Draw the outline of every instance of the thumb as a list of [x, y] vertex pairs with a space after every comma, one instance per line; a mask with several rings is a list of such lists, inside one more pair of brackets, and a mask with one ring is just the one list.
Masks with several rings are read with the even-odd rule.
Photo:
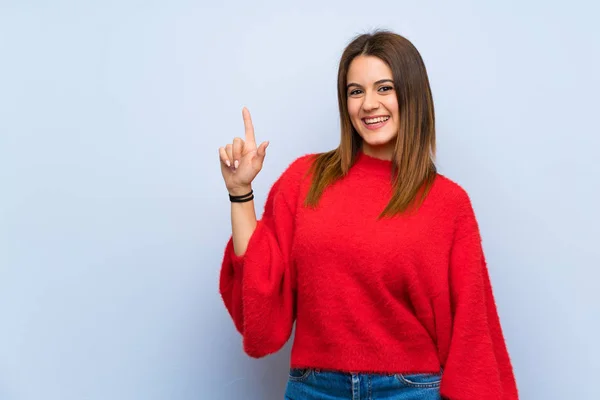
[[257, 155], [262, 159], [264, 159], [266, 154], [266, 149], [268, 146], [270, 142], [268, 141], [264, 141], [266, 142], [261, 143], [257, 150]]

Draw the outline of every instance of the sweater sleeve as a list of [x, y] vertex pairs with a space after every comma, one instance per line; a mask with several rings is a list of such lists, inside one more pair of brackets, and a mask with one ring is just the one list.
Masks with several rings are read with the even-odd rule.
[[478, 224], [468, 195], [464, 193], [456, 223], [455, 235], [450, 258], [449, 274], [453, 321], [452, 335], [441, 387], [442, 398], [453, 400], [509, 400], [518, 399], [516, 383], [502, 330], [483, 251]]
[[299, 182], [292, 170], [293, 163], [273, 185], [267, 197], [263, 214], [250, 238], [246, 252], [240, 257], [234, 253], [232, 236], [228, 241], [221, 266], [219, 290], [224, 303], [238, 331], [242, 334], [244, 351], [251, 357], [259, 358], [275, 352], [281, 348], [290, 337], [295, 317], [295, 291], [290, 256], [293, 238], [296, 201]]

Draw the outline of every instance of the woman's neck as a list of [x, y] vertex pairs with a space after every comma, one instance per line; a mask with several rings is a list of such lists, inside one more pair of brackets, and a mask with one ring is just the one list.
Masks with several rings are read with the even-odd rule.
[[391, 161], [393, 157], [394, 147], [395, 149], [395, 144], [389, 144], [381, 146], [371, 146], [363, 142], [361, 151], [366, 155], [375, 158], [387, 161]]

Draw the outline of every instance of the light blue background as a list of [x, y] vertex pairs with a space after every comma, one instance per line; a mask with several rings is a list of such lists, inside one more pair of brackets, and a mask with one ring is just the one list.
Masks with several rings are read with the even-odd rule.
[[259, 217], [270, 186], [289, 163], [303, 154], [330, 150], [340, 142], [335, 88], [338, 59], [344, 46], [356, 34], [375, 28], [390, 28], [410, 38], [421, 52], [428, 68], [436, 106], [440, 171], [462, 184], [470, 193], [479, 219], [500, 315], [523, 399], [599, 399], [600, 259], [599, 65], [598, 7], [594, 2], [516, 1], [313, 1], [291, 4], [282, 2], [122, 1], [0, 1], [0, 400], [282, 399], [290, 346], [262, 360], [249, 359], [218, 295], [218, 274], [223, 250], [230, 233], [229, 200], [219, 171], [218, 148], [244, 134], [240, 108], [245, 105], [252, 111], [258, 141], [271, 140], [264, 169], [254, 183]]

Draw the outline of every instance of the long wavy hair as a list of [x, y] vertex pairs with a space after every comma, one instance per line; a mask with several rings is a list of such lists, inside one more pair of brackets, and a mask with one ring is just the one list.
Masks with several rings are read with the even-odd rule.
[[324, 153], [317, 154], [308, 173], [313, 173], [312, 183], [304, 203], [306, 207], [315, 207], [327, 186], [344, 177], [354, 163], [363, 141], [352, 125], [347, 106], [347, 77], [349, 66], [356, 56], [375, 56], [387, 64], [392, 71], [399, 109], [400, 121], [390, 176], [393, 187], [393, 194], [387, 206], [380, 214], [378, 218], [391, 217], [418, 208], [429, 192], [437, 173], [435, 162], [435, 120], [433, 99], [425, 66], [420, 54], [416, 48], [409, 40], [398, 34], [384, 30], [379, 30], [372, 33], [358, 35], [346, 47], [339, 61], [337, 90], [341, 125], [341, 142], [338, 148]]

